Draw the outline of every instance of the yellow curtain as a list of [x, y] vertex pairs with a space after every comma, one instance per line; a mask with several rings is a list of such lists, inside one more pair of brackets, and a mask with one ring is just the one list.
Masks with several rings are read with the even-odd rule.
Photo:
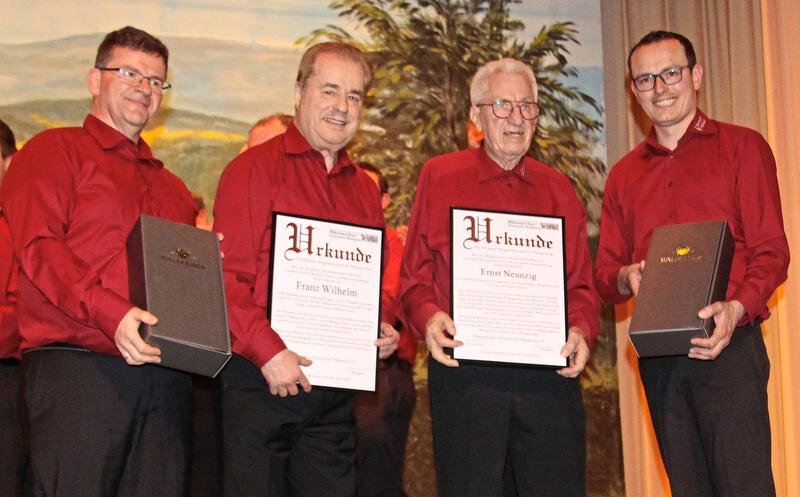
[[[626, 59], [630, 47], [650, 30], [665, 29], [680, 32], [691, 39], [705, 70], [704, 82], [699, 97], [700, 105], [711, 117], [757, 129], [769, 140], [778, 161], [785, 225], [793, 255], [800, 258], [800, 185], [798, 181], [800, 126], [794, 117], [800, 115], [800, 93], [795, 84], [800, 73], [800, 4], [795, 0], [702, 0], [694, 2], [675, 0], [602, 0], [605, 85], [608, 156], [610, 166], [641, 140], [649, 125], [639, 111], [628, 90]], [[800, 497], [800, 362], [796, 359], [800, 348], [800, 265], [792, 263], [787, 283], [777, 291], [771, 302], [772, 317], [763, 328], [772, 366], [768, 390], [773, 438], [773, 468], [779, 497]], [[626, 341], [630, 307], [617, 307], [618, 365], [621, 421], [626, 488], [628, 497], [660, 497], [670, 495], [653, 434], [633, 352]]]

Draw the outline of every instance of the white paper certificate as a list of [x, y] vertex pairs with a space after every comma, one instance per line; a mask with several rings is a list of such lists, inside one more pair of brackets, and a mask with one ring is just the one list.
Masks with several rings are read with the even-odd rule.
[[567, 366], [567, 360], [559, 355], [566, 338], [565, 260], [563, 218], [455, 208], [451, 208], [452, 245], [452, 315], [456, 326], [457, 338], [465, 344], [452, 350], [456, 359], [560, 367]]
[[302, 369], [312, 385], [367, 391], [375, 391], [377, 356], [377, 349], [374, 342], [379, 332], [383, 229], [332, 222], [275, 212], [273, 216], [273, 233], [269, 314], [271, 324], [289, 349], [312, 360], [313, 364]]

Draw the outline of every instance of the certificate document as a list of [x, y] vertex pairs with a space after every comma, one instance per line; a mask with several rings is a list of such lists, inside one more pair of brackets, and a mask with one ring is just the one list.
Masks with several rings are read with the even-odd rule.
[[302, 369], [312, 385], [366, 391], [375, 391], [378, 351], [374, 343], [379, 334], [383, 229], [327, 221], [274, 212], [272, 233], [271, 270], [268, 315], [272, 326], [290, 350], [310, 359], [314, 364]]
[[463, 342], [463, 346], [453, 349], [453, 357], [457, 359], [556, 367], [566, 367], [567, 359], [559, 356], [567, 336], [566, 281], [565, 270], [564, 217], [519, 214], [452, 207], [451, 211], [452, 255], [452, 316], [456, 325], [457, 339]]

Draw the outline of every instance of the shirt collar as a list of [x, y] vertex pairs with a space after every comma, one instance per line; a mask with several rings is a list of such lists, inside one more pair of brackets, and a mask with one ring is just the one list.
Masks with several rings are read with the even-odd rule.
[[[718, 127], [717, 122], [708, 118], [699, 107], [697, 108], [694, 118], [684, 134], [678, 141], [678, 147], [690, 140], [695, 136], [700, 135], [712, 135], [716, 134]], [[652, 151], [660, 153], [672, 153], [667, 149], [659, 144], [654, 127], [651, 127], [650, 131], [644, 142]]]
[[84, 129], [95, 139], [103, 150], [128, 150], [132, 152], [136, 159], [147, 162], [151, 165], [158, 167], [164, 167], [163, 163], [153, 154], [151, 149], [147, 143], [140, 137], [137, 143], [133, 143], [130, 139], [120, 132], [102, 121], [92, 114], [88, 114], [83, 124]]
[[[283, 135], [286, 152], [290, 154], [296, 154], [300, 155], [308, 153], [312, 153], [319, 158], [324, 167], [324, 161], [322, 158], [322, 154], [313, 148], [295, 125], [294, 123], [291, 123]], [[352, 162], [345, 147], [337, 153], [337, 161], [330, 173], [331, 174], [337, 174], [346, 169], [355, 169], [355, 165]]]
[[477, 172], [478, 181], [482, 183], [493, 179], [511, 175], [516, 175], [519, 179], [532, 184], [531, 174], [527, 171], [527, 161], [525, 160], [527, 156], [523, 156], [517, 164], [512, 170], [508, 171], [504, 169], [488, 156], [483, 147], [476, 149], [478, 167]]

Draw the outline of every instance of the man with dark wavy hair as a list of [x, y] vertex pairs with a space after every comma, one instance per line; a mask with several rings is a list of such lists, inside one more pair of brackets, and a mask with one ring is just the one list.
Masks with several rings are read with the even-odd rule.
[[158, 39], [140, 29], [126, 27], [108, 34], [98, 49], [96, 64], [88, 72], [87, 85], [92, 97], [91, 110], [81, 127], [51, 129], [34, 136], [16, 156], [0, 190], [0, 202], [11, 231], [16, 258], [20, 261], [18, 311], [21, 348], [24, 352], [22, 371], [27, 415], [30, 422], [33, 493], [50, 497], [86, 497], [180, 495], [184, 494], [190, 379], [185, 373], [158, 367], [160, 350], [145, 343], [139, 334], [140, 323], [156, 325], [157, 317], [133, 305], [129, 297], [125, 239], [142, 213], [192, 225], [196, 214], [191, 196], [182, 181], [166, 169], [139, 135], [160, 106], [164, 92], [171, 86], [166, 82], [168, 51]]

